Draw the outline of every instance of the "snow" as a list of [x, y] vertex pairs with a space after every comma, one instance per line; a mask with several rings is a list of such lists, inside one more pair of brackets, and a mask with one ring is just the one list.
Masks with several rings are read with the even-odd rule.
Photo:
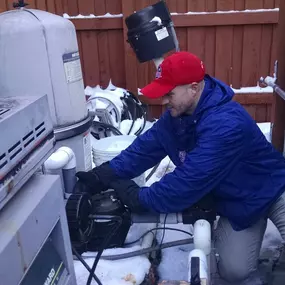
[[[101, 259], [98, 263], [96, 270], [96, 274], [102, 283], [104, 285], [122, 285], [141, 284], [143, 281], [150, 268], [150, 262], [146, 256], [139, 256], [135, 257], [126, 259], [113, 261], [105, 260]], [[74, 261], [76, 276], [78, 285], [85, 285], [88, 279], [89, 273], [81, 263], [80, 261]], [[87, 263], [91, 269], [94, 261], [93, 257], [89, 259], [85, 259], [86, 263]], [[131, 250], [127, 248], [123, 249], [117, 249], [115, 253], [121, 253], [128, 252]], [[131, 249], [134, 250], [139, 249], [139, 247], [137, 246]], [[91, 284], [97, 284], [93, 279]], [[116, 250], [112, 250], [113, 253]]]
[[235, 93], [236, 94], [241, 94], [245, 93], [243, 94], [252, 93], [271, 93], [273, 92], [273, 88], [268, 86], [263, 88], [259, 86], [254, 86], [252, 87], [243, 87], [239, 89], [232, 88], [232, 89]]
[[[241, 13], [250, 13], [269, 12], [278, 12], [280, 8], [276, 8], [272, 9], [255, 9], [249, 10], [251, 9], [241, 10], [231, 10], [225, 11], [205, 12], [194, 12], [190, 11], [185, 13], [179, 13], [175, 12], [169, 13], [173, 16], [174, 15], [196, 15], [215, 14], [222, 14]], [[75, 16], [71, 16], [64, 12], [63, 17], [67, 19], [85, 19], [104, 18], [122, 18], [124, 14], [113, 14], [107, 13], [103, 15], [96, 15], [92, 14], [86, 15], [79, 14]]]
[[182, 13], [172, 12], [171, 15], [193, 15], [218, 14], [223, 14], [240, 13], [251, 13], [268, 12], [278, 12], [279, 10], [279, 8], [275, 8], [271, 9], [255, 9], [237, 10], [220, 11], [210, 12], [194, 12], [190, 11], [185, 13]]
[[81, 15], [81, 14], [74, 16], [70, 16], [66, 13], [64, 13], [63, 16], [64, 18], [69, 19], [86, 19], [103, 18], [122, 18], [123, 16], [123, 14], [113, 14], [107, 13], [103, 15], [99, 15], [97, 16], [93, 14], [87, 15]]

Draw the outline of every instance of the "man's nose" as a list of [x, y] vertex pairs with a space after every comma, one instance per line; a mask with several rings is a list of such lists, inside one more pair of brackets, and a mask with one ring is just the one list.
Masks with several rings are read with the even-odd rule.
[[168, 104], [169, 104], [169, 99], [167, 97], [163, 97], [162, 99], [162, 103], [163, 105]]

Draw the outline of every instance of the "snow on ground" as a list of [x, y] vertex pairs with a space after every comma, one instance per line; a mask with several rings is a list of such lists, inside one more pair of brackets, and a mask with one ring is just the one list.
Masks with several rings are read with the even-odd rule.
[[[100, 260], [96, 272], [103, 285], [119, 285], [140, 284], [149, 270], [150, 266], [147, 256], [134, 257], [117, 261]], [[192, 245], [185, 245], [164, 249], [162, 252], [162, 260], [158, 268], [158, 271], [161, 279], [180, 280], [187, 280], [188, 274], [188, 255], [192, 248]], [[281, 236], [272, 222], [268, 221], [268, 224], [262, 245], [261, 253], [267, 250], [275, 251], [281, 245]], [[148, 186], [155, 182], [160, 180], [165, 174], [173, 171], [175, 167], [168, 157], [163, 159], [155, 173], [146, 184]], [[138, 238], [154, 225], [149, 224], [132, 224], [125, 243], [130, 242]], [[172, 231], [164, 231], [161, 230], [156, 232], [159, 243], [163, 235], [163, 242], [167, 242], [182, 239], [189, 238], [189, 236], [183, 233]], [[79, 261], [74, 261], [78, 285], [85, 285], [89, 274]], [[138, 243], [133, 246], [123, 249], [121, 248], [105, 250], [103, 254], [114, 254], [132, 251], [142, 247]], [[267, 122], [257, 124], [264, 134], [268, 141], [270, 141], [270, 128], [271, 124]], [[166, 226], [191, 232], [191, 226], [182, 224], [174, 225], [166, 225]], [[125, 120], [122, 129], [124, 134], [129, 128], [131, 121]], [[98, 87], [94, 89], [87, 88], [88, 95], [94, 95], [96, 90], [101, 92]], [[86, 260], [90, 267], [91, 267], [95, 258], [90, 258]], [[153, 123], [147, 122], [145, 129], [150, 128]], [[145, 177], [150, 173], [151, 169], [145, 173]], [[87, 253], [83, 255], [93, 255], [95, 253]], [[113, 87], [110, 82], [111, 90]], [[96, 284], [94, 280], [92, 284]]]

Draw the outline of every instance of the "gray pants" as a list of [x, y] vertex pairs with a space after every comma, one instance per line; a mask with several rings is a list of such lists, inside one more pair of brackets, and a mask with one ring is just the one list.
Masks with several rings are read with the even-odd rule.
[[[220, 217], [217, 227], [214, 233], [214, 240], [216, 252], [218, 253], [218, 271], [221, 278], [231, 284], [247, 284], [246, 280], [253, 278], [257, 273], [258, 260], [263, 239], [267, 224], [267, 219], [261, 219], [254, 226], [242, 231], [234, 231], [227, 219]], [[270, 209], [268, 217], [277, 228], [281, 235], [283, 240], [285, 241], [285, 192]]]

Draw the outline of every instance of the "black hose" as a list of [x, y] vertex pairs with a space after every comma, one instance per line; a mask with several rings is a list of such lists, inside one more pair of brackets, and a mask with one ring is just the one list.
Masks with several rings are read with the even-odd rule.
[[[193, 239], [192, 238], [181, 240], [169, 242], [159, 245], [156, 246], [143, 249], [142, 249], [135, 251], [122, 254], [111, 255], [101, 256], [101, 259], [106, 260], [117, 260], [129, 258], [145, 254], [150, 253], [154, 251], [158, 251], [162, 249], [176, 246], [188, 244], [193, 242]], [[89, 256], [85, 257], [82, 258], [86, 259], [93, 258], [95, 257]]]
[[141, 134], [145, 127], [147, 118], [146, 117], [146, 113], [141, 106], [142, 105], [137, 105], [137, 106], [141, 111], [143, 115], [143, 126], [134, 134], [137, 136], [139, 136]]
[[[93, 121], [92, 123], [92, 127], [100, 127], [106, 130], [110, 130], [114, 132], [115, 135], [123, 135], [120, 130], [113, 126], [114, 125], [104, 123], [102, 122]], [[97, 139], [95, 135], [96, 133], [91, 130], [91, 134]]]
[[[132, 122], [131, 126], [128, 132], [128, 134], [129, 136], [134, 126], [135, 122], [137, 118], [136, 115], [137, 117], [137, 111], [136, 104], [133, 99], [129, 98], [131, 99], [126, 98], [126, 100], [129, 100], [127, 101], [132, 102], [133, 106]], [[129, 106], [128, 104], [127, 106]]]
[[151, 229], [145, 232], [142, 236], [135, 240], [131, 242], [127, 243], [124, 244], [127, 245], [127, 246], [135, 243], [139, 241], [149, 233], [150, 233], [157, 230], [166, 230], [175, 231], [187, 234], [188, 235], [192, 238], [193, 238], [193, 235], [190, 233], [186, 231], [178, 229], [166, 227], [158, 227]]
[[118, 223], [112, 228], [111, 229], [109, 235], [107, 235], [102, 244], [97, 254], [90, 272], [86, 285], [90, 285], [92, 280], [93, 274], [95, 274], [95, 270], [99, 261], [104, 250], [108, 245], [108, 244], [113, 236], [114, 236], [120, 227], [122, 223], [122, 217], [118, 216], [96, 216], [94, 217], [98, 220], [108, 220], [115, 221]]
[[[91, 275], [91, 268], [89, 266], [82, 257], [72, 245], [72, 249], [73, 253], [77, 258], [83, 265], [87, 270]], [[94, 278], [98, 285], [103, 285], [99, 279], [94, 272], [92, 275], [93, 279]]]
[[161, 162], [160, 162], [154, 167], [153, 168], [146, 178], [147, 179], [145, 179], [147, 183], [148, 181], [154, 174], [158, 168]]

